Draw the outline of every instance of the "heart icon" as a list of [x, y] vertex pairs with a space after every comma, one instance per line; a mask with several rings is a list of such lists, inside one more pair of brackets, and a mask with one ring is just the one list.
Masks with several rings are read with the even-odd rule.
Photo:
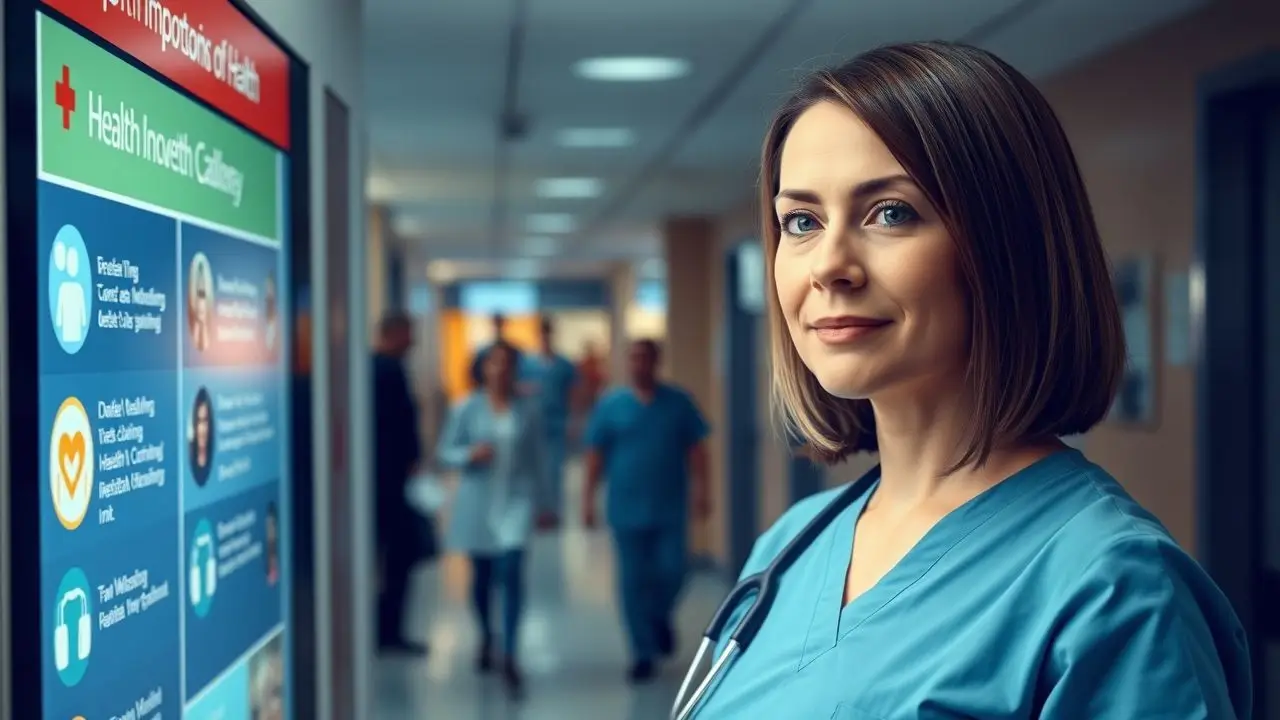
[[74, 496], [84, 469], [85, 459], [85, 438], [81, 432], [77, 431], [72, 434], [64, 434], [60, 436], [58, 443], [59, 468], [63, 482], [68, 491], [69, 495]]

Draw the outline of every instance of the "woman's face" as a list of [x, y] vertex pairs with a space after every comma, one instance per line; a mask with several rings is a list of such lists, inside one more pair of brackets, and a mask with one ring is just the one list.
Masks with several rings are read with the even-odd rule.
[[195, 417], [195, 439], [197, 459], [198, 464], [202, 466], [207, 463], [210, 426], [210, 409], [207, 402], [199, 401], [196, 406]]
[[796, 119], [781, 152], [779, 192], [774, 204], [781, 234], [774, 260], [775, 285], [789, 332], [800, 357], [827, 392], [844, 399], [869, 398], [905, 387], [914, 394], [931, 381], [956, 382], [965, 365], [969, 328], [967, 306], [954, 243], [942, 220], [882, 141], [852, 111], [834, 103], [818, 103]]
[[505, 386], [511, 382], [514, 374], [514, 359], [509, 349], [500, 345], [494, 347], [486, 356], [484, 366], [484, 372], [487, 387]]
[[197, 321], [202, 323], [206, 321], [208, 316], [208, 310], [207, 293], [208, 295], [207, 281], [201, 266], [201, 272], [197, 272], [193, 280], [195, 285], [194, 294], [194, 308]]

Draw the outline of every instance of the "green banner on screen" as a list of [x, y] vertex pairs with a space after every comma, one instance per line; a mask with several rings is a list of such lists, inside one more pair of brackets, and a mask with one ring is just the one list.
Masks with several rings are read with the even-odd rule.
[[39, 110], [42, 172], [145, 203], [278, 241], [278, 163], [275, 149], [47, 17], [38, 14], [40, 51]]

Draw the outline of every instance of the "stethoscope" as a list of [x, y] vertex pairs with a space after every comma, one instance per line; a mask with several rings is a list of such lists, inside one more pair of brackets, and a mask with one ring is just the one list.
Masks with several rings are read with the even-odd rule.
[[[730, 662], [748, 648], [766, 619], [777, 592], [780, 578], [793, 563], [812, 545], [832, 523], [879, 479], [881, 468], [877, 465], [844, 490], [815, 516], [782, 550], [764, 570], [744, 578], [733, 588], [715, 613], [698, 648], [696, 655], [679, 688], [670, 716], [672, 720], [689, 720], [710, 691], [712, 684], [726, 672]], [[700, 666], [720, 640], [739, 603], [753, 592], [754, 597], [725, 646], [687, 702], [686, 697]]]

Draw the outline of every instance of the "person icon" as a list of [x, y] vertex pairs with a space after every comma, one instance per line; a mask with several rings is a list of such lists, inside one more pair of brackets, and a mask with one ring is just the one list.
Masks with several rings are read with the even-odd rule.
[[214, 450], [214, 426], [213, 409], [210, 395], [206, 388], [201, 387], [197, 392], [193, 403], [189, 431], [189, 453], [191, 472], [197, 486], [202, 487], [207, 483], [212, 465]]
[[49, 296], [51, 317], [55, 336], [61, 347], [69, 354], [76, 354], [85, 342], [90, 324], [92, 301], [92, 285], [90, 269], [81, 265], [90, 261], [83, 238], [77, 228], [70, 224], [62, 226], [56, 235], [52, 246], [49, 269]]
[[267, 507], [264, 523], [266, 571], [267, 586], [274, 586], [279, 582], [280, 572], [278, 513], [275, 502], [270, 502]]
[[189, 267], [187, 309], [188, 330], [192, 348], [199, 352], [207, 350], [213, 342], [212, 322], [214, 297], [213, 278], [208, 257], [202, 253], [195, 253]]

